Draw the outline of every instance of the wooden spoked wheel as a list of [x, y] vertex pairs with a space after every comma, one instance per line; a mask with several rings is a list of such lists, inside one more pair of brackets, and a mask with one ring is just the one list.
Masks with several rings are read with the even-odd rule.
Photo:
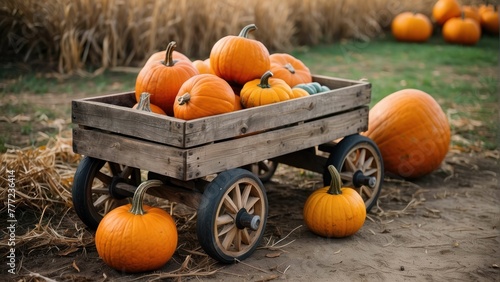
[[128, 203], [127, 197], [131, 197], [133, 193], [125, 194], [121, 191], [113, 189], [118, 182], [123, 182], [137, 187], [141, 181], [141, 175], [139, 169], [126, 166], [86, 156], [82, 159], [75, 173], [72, 191], [72, 197], [74, 209], [81, 220], [91, 229], [96, 230], [103, 216], [113, 209], [124, 204]]
[[267, 219], [268, 207], [266, 192], [259, 178], [249, 171], [237, 168], [220, 173], [213, 181], [208, 184], [205, 190], [198, 210], [197, 229], [198, 239], [203, 249], [213, 258], [224, 263], [232, 263], [238, 260], [242, 260], [251, 255], [260, 242], [263, 236]]
[[278, 163], [271, 160], [266, 160], [245, 166], [244, 168], [250, 171], [256, 175], [257, 175], [260, 180], [265, 183], [269, 181], [273, 176], [277, 168], [278, 164]]
[[[327, 161], [327, 165], [334, 165], [340, 173], [343, 184], [343, 186], [356, 189], [365, 202], [366, 207], [368, 211], [375, 205], [381, 190], [384, 176], [383, 160], [379, 150], [375, 143], [369, 138], [356, 134], [344, 138], [337, 144], [331, 153]], [[323, 175], [324, 185], [330, 185], [331, 177], [326, 170]]]

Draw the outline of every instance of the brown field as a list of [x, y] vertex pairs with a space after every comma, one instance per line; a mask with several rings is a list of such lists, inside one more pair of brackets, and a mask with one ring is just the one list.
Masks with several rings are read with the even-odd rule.
[[[192, 58], [208, 58], [212, 44], [225, 35], [237, 35], [243, 26], [254, 22], [259, 29], [252, 35], [263, 43], [272, 51], [286, 51], [299, 46], [334, 42], [340, 39], [353, 39], [366, 40], [378, 35], [389, 26], [394, 15], [409, 10], [430, 15], [434, 0], [411, 1], [385, 0], [364, 1], [360, 0], [288, 0], [251, 0], [243, 2], [239, 0], [212, 1], [208, 0], [181, 0], [177, 1], [159, 0], [130, 1], [114, 0], [90, 1], [86, 0], [5, 0], [0, 5], [0, 37], [8, 39], [0, 41], [0, 54], [10, 53], [25, 61], [40, 60], [53, 63], [55, 69], [62, 73], [68, 73], [88, 66], [107, 68], [122, 66], [136, 66], [142, 64], [149, 55], [156, 51], [164, 49], [169, 41], [177, 41], [178, 50]], [[463, 4], [483, 2], [483, 1], [463, 0]]]

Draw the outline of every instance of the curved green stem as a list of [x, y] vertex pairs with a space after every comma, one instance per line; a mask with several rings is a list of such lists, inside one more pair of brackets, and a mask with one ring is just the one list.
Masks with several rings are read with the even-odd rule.
[[183, 105], [190, 101], [191, 97], [189, 93], [186, 93], [181, 96], [177, 98], [177, 100], [179, 103], [179, 105]]
[[329, 172], [331, 176], [331, 181], [329, 190], [327, 192], [328, 194], [335, 195], [340, 195], [342, 194], [341, 187], [342, 189], [342, 184], [341, 177], [339, 173], [336, 168], [332, 165], [329, 165], [328, 168]]
[[151, 108], [150, 107], [150, 95], [148, 92], [144, 92], [140, 94], [140, 99], [139, 101], [136, 109], [139, 110], [147, 111], [148, 112], [152, 112]]
[[147, 180], [139, 185], [134, 193], [134, 195], [132, 201], [132, 206], [130, 210], [128, 211], [135, 215], [141, 215], [145, 214], [145, 212], [143, 208], [143, 201], [146, 190], [152, 187], [156, 187], [162, 185], [162, 181], [158, 180]]
[[270, 71], [266, 71], [262, 76], [259, 84], [258, 85], [259, 87], [264, 88], [271, 88], [271, 85], [269, 83], [269, 78], [273, 76], [273, 73]]
[[166, 66], [169, 67], [174, 66], [177, 61], [178, 60], [173, 60], [173, 52], [176, 46], [176, 42], [175, 41], [171, 41], [167, 46], [166, 50], [165, 59], [162, 63]]
[[252, 31], [256, 30], [257, 28], [255, 24], [250, 24], [246, 26], [245, 26], [240, 32], [238, 36], [241, 37], [247, 38], [249, 33]]

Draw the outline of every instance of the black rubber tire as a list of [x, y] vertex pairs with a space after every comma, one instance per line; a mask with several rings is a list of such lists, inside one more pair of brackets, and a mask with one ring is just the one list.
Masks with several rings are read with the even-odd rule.
[[271, 180], [279, 164], [279, 163], [269, 160], [265, 160], [263, 161], [245, 166], [243, 168], [248, 170], [257, 175], [261, 182], [265, 183]]
[[[342, 176], [343, 186], [350, 187], [356, 189], [360, 194], [365, 202], [367, 213], [376, 204], [382, 188], [384, 173], [383, 159], [377, 146], [370, 138], [356, 134], [343, 138], [333, 149], [327, 161], [323, 175], [323, 181], [325, 186], [330, 185], [331, 177], [327, 169], [328, 165], [333, 165], [340, 173], [349, 174], [349, 171], [354, 172], [353, 169], [347, 167], [345, 161], [350, 154], [364, 150], [365, 158], [363, 162], [372, 158], [371, 163], [373, 163], [371, 170], [376, 170], [373, 173], [369, 172], [370, 176], [376, 176], [376, 184], [374, 188], [363, 185], [360, 187], [354, 187], [352, 179]], [[371, 192], [368, 197], [365, 192]]]
[[[132, 168], [126, 175], [121, 175], [123, 171], [117, 163], [108, 163], [103, 160], [86, 156], [82, 159], [75, 172], [72, 190], [72, 198], [74, 210], [83, 223], [93, 230], [96, 230], [104, 215], [112, 209], [128, 202], [127, 200], [112, 197], [108, 190], [114, 176], [123, 177], [122, 181], [138, 186], [141, 182], [139, 169]], [[95, 206], [96, 201], [95, 197], [99, 195], [105, 197], [105, 201], [101, 201]], [[102, 207], [101, 203], [106, 205]]]
[[[237, 168], [220, 173], [206, 187], [198, 211], [197, 226], [197, 234], [200, 244], [207, 254], [222, 263], [232, 263], [243, 260], [251, 255], [259, 244], [263, 236], [266, 224], [268, 211], [268, 203], [265, 189], [261, 181], [256, 175], [245, 169]], [[260, 216], [260, 221], [256, 230], [238, 227], [236, 221], [237, 213], [241, 211], [243, 206], [249, 209], [247, 213]], [[234, 208], [230, 208], [231, 204], [228, 201], [234, 204]], [[219, 218], [219, 224], [216, 223]]]

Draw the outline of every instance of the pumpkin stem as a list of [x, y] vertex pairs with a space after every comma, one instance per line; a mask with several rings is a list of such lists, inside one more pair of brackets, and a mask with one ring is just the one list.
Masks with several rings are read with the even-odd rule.
[[174, 66], [177, 61], [178, 60], [173, 60], [173, 52], [176, 46], [176, 42], [174, 41], [172, 41], [167, 45], [165, 59], [162, 63], [166, 66], [169, 67]]
[[137, 188], [134, 193], [134, 195], [132, 201], [132, 206], [129, 212], [135, 215], [141, 215], [145, 214], [145, 212], [143, 208], [143, 201], [146, 190], [152, 187], [156, 187], [161, 185], [163, 181], [157, 180], [148, 180], [146, 181], [141, 183]]
[[264, 88], [271, 88], [271, 85], [269, 83], [269, 78], [273, 76], [273, 73], [270, 71], [266, 71], [262, 76], [260, 82], [260, 84], [258, 84], [259, 87]]
[[248, 38], [248, 34], [252, 31], [257, 30], [257, 28], [255, 24], [250, 24], [246, 26], [240, 31], [240, 32], [238, 36], [241, 37]]
[[329, 190], [327, 192], [328, 194], [335, 195], [341, 195], [342, 193], [341, 189], [342, 185], [342, 183], [340, 175], [336, 168], [332, 165], [329, 165], [328, 168], [329, 172], [331, 176], [331, 181]]
[[139, 101], [136, 109], [139, 110], [147, 111], [148, 112], [152, 112], [151, 108], [150, 107], [150, 94], [146, 92], [142, 92], [140, 96], [140, 100]]
[[295, 74], [295, 70], [293, 66], [289, 63], [285, 64], [284, 66], [290, 73]]
[[179, 103], [179, 105], [183, 105], [187, 103], [187, 101], [188, 103], [191, 97], [189, 93], [186, 93], [181, 96], [177, 98], [177, 100]]

